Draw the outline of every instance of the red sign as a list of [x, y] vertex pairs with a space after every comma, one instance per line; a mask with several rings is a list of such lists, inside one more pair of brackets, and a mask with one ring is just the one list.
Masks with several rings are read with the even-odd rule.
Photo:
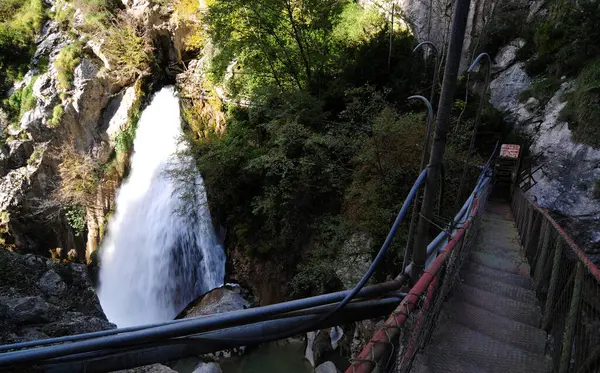
[[502, 158], [517, 159], [519, 158], [520, 150], [520, 145], [514, 144], [503, 144], [501, 147], [500, 153], [500, 157]]

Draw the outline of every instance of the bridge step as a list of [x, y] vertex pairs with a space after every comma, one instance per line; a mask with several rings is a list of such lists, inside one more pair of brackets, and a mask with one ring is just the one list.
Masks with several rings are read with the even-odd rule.
[[418, 359], [410, 372], [413, 373], [491, 373], [487, 370], [485, 370], [477, 364], [464, 360], [459, 356], [450, 352], [435, 356], [435, 358], [429, 359], [430, 355], [428, 354]]
[[[482, 372], [499, 373], [514, 372], [545, 373], [550, 372], [552, 363], [551, 359], [539, 354], [535, 354], [493, 338], [487, 335], [453, 322], [446, 322], [436, 337], [437, 343], [432, 344], [427, 350], [428, 354], [434, 355], [437, 361], [450, 361], [459, 359], [470, 364], [470, 372]], [[451, 370], [441, 370], [431, 370], [431, 372], [451, 372]]]
[[519, 248], [508, 248], [507, 245], [479, 245], [473, 248], [473, 252], [481, 254], [485, 254], [492, 255], [502, 258], [509, 261], [524, 261], [524, 259], [521, 259], [521, 253]]
[[552, 371], [552, 359], [546, 356], [547, 333], [539, 328], [541, 312], [529, 275], [530, 267], [523, 255], [518, 232], [507, 204], [490, 203], [482, 220], [476, 243], [461, 271], [461, 282], [456, 285], [444, 313], [440, 318], [441, 324], [425, 354], [417, 360], [424, 363], [425, 367], [417, 365], [416, 373], [459, 372], [480, 373], [529, 372], [548, 373]]
[[450, 317], [455, 322], [476, 331], [487, 335], [502, 342], [510, 344], [530, 352], [543, 355], [545, 351], [546, 335], [544, 331], [532, 326], [522, 323], [513, 320], [468, 303], [456, 300], [452, 302], [454, 312]]
[[484, 276], [471, 272], [462, 271], [461, 278], [465, 284], [475, 287], [479, 289], [497, 294], [502, 296], [507, 297], [519, 302], [535, 305], [537, 304], [537, 299], [534, 291], [518, 286], [512, 285]]
[[539, 327], [541, 315], [541, 310], [537, 305], [528, 303], [519, 302], [512, 299], [465, 284], [460, 284], [455, 291], [454, 296], [459, 299], [471, 304], [522, 323], [528, 324], [535, 327]]
[[475, 251], [470, 253], [470, 258], [472, 262], [496, 269], [524, 276], [528, 276], [530, 272], [530, 268], [528, 264], [524, 261], [519, 260], [500, 257], [496, 255]]
[[484, 276], [507, 284], [521, 287], [527, 289], [532, 289], [532, 283], [530, 278], [521, 275], [508, 272], [485, 266], [481, 264], [470, 262], [465, 265], [464, 269], [465, 273], [467, 271], [473, 274]]

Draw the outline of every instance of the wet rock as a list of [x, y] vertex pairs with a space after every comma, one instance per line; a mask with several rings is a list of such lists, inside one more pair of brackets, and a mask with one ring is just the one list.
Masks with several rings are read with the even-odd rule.
[[321, 364], [315, 368], [315, 373], [336, 373], [340, 372], [332, 361], [328, 361]]
[[44, 326], [42, 330], [44, 333], [52, 337], [57, 337], [106, 330], [115, 328], [115, 325], [107, 321], [94, 316], [86, 316], [78, 312], [67, 312], [62, 316], [60, 321], [50, 323]]
[[314, 368], [315, 364], [314, 349], [313, 349], [315, 341], [318, 331], [316, 332], [313, 331], [306, 334], [306, 338], [307, 344], [305, 352], [305, 357]]
[[134, 87], [129, 87], [118, 95], [111, 99], [105, 109], [102, 120], [102, 129], [106, 134], [113, 147], [114, 145], [114, 140], [119, 133], [129, 125], [129, 113], [134, 104], [136, 103], [139, 98]]
[[38, 288], [46, 295], [51, 296], [58, 296], [63, 293], [66, 289], [66, 285], [60, 276], [53, 270], [49, 270], [45, 273], [44, 273], [37, 283]]
[[86, 271], [86, 266], [66, 263], [56, 263], [48, 259], [33, 255], [21, 255], [0, 249], [0, 342], [13, 343], [16, 335], [20, 340], [45, 338], [110, 329], [115, 328], [105, 317]]
[[249, 307], [250, 305], [240, 294], [225, 287], [221, 287], [213, 290], [210, 292], [202, 296], [188, 305], [185, 310], [180, 313], [177, 317], [178, 319], [227, 312], [241, 310]]
[[200, 362], [195, 368], [193, 372], [191, 373], [222, 373], [222, 371], [219, 365], [213, 362], [206, 363], [202, 362]]
[[112, 373], [177, 373], [177, 372], [164, 365], [158, 364], [152, 364], [154, 365], [150, 365], [131, 369], [115, 371]]
[[58, 308], [48, 303], [45, 299], [40, 296], [28, 296], [26, 297], [18, 297], [16, 298], [10, 297], [2, 299], [0, 303], [4, 303], [6, 306], [6, 312], [14, 322], [22, 324], [43, 323], [48, 322], [56, 318], [60, 311]]

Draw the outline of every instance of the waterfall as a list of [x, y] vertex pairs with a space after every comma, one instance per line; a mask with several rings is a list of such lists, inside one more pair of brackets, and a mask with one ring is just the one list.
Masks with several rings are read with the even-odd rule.
[[122, 327], [165, 321], [173, 318], [190, 302], [202, 294], [223, 284], [225, 268], [225, 255], [216, 238], [207, 204], [203, 181], [191, 158], [185, 155], [185, 146], [181, 141], [181, 128], [179, 102], [174, 89], [164, 88], [154, 96], [150, 104], [142, 113], [135, 138], [130, 174], [119, 190], [116, 201], [116, 211], [109, 223], [109, 229], [100, 249], [100, 281], [98, 295], [104, 311], [110, 321]]

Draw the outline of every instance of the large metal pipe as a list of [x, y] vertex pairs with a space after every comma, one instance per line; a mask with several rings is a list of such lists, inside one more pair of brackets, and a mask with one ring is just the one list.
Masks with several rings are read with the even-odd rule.
[[[13, 344], [0, 346], [0, 352], [48, 345], [69, 342], [108, 336], [153, 328], [173, 324], [185, 322], [196, 319], [209, 319], [221, 317], [224, 314], [216, 314], [191, 318], [139, 326], [115, 329], [81, 334]], [[282, 303], [281, 304], [287, 304], [297, 310], [338, 302], [344, 298], [351, 290], [346, 290]], [[357, 298], [369, 298], [382, 295], [391, 291], [400, 289], [405, 283], [398, 281], [392, 281], [365, 287], [358, 294]], [[277, 304], [256, 308], [264, 310], [279, 305]], [[0, 355], [0, 365], [2, 355]]]
[[[125, 369], [199, 355], [235, 347], [252, 345], [257, 337], [266, 337], [284, 333], [300, 325], [315, 322], [323, 312], [329, 312], [333, 305], [321, 306], [317, 309], [300, 311], [304, 313], [309, 311], [314, 314], [302, 315], [291, 315], [282, 319], [270, 320], [243, 326], [215, 331], [195, 336], [151, 343], [128, 348], [102, 350], [54, 359], [43, 363], [44, 370], [48, 373], [97, 373]], [[385, 315], [392, 311], [401, 299], [395, 296], [382, 299], [351, 303], [346, 308], [325, 321], [315, 325], [319, 329]]]
[[[191, 318], [168, 323], [148, 329], [141, 329], [119, 334], [111, 334], [101, 338], [86, 340], [81, 340], [68, 344], [52, 346], [36, 349], [5, 353], [0, 355], [0, 367], [9, 365], [40, 361], [46, 359], [102, 349], [124, 347], [142, 343], [156, 342], [161, 340], [216, 330], [228, 327], [242, 325], [247, 323], [263, 321], [269, 317], [279, 314], [330, 303], [338, 302], [347, 296], [348, 291], [344, 291], [303, 299], [276, 304], [268, 306], [224, 313], [209, 317]], [[365, 288], [358, 292], [359, 296], [383, 294], [390, 291], [399, 289], [404, 283], [400, 281], [393, 281], [371, 286]]]

